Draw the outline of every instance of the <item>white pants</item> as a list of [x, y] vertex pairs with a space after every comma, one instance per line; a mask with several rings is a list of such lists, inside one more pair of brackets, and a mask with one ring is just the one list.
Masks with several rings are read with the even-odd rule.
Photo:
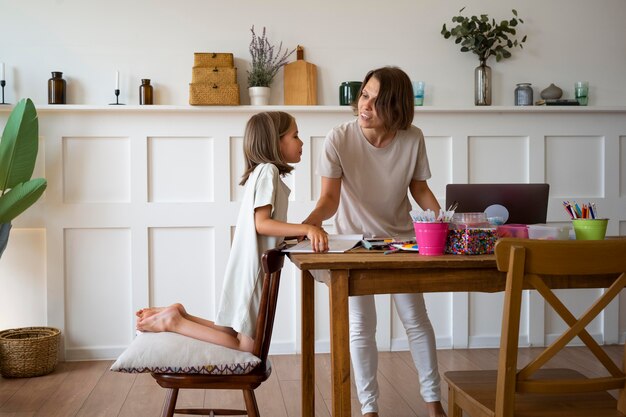
[[[378, 354], [375, 337], [377, 322], [374, 295], [349, 297], [350, 343], [350, 350], [358, 396], [363, 414], [370, 412], [378, 412], [377, 400], [379, 395], [379, 391], [376, 377], [378, 362]], [[420, 392], [425, 402], [440, 401], [440, 379], [437, 363], [435, 338], [433, 329], [426, 310], [423, 294], [419, 293], [412, 294], [396, 294], [392, 295], [397, 311], [406, 331], [410, 350], [419, 376]]]

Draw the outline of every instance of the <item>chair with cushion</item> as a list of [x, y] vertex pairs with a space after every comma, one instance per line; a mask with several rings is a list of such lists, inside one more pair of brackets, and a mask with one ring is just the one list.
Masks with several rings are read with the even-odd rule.
[[[247, 415], [251, 417], [259, 417], [259, 412], [254, 391], [261, 383], [268, 379], [271, 373], [271, 366], [268, 356], [278, 296], [281, 272], [284, 262], [284, 255], [278, 247], [264, 253], [262, 259], [264, 275], [258, 316], [256, 324], [256, 336], [252, 353], [242, 352], [169, 332], [153, 333], [140, 333], [126, 350], [111, 367], [113, 371], [130, 373], [149, 372], [160, 386], [168, 390], [162, 414], [163, 417], [172, 417], [174, 413], [202, 415]], [[176, 409], [176, 403], [180, 389], [221, 389], [242, 390], [245, 403], [246, 410], [204, 409]]]
[[[584, 328], [604, 310], [626, 285], [626, 239], [610, 239], [599, 241], [574, 241], [503, 239], [496, 244], [495, 251], [498, 269], [506, 273], [506, 287], [499, 358], [497, 370], [464, 371], [449, 371], [443, 375], [449, 386], [449, 417], [462, 417], [463, 411], [470, 416], [511, 417], [552, 416], [583, 417], [626, 416], [626, 381], [624, 364], [625, 352], [618, 366]], [[569, 327], [548, 346], [544, 348], [521, 369], [517, 369], [517, 360], [522, 293], [525, 288], [537, 290]], [[578, 337], [606, 370], [601, 377], [584, 375], [571, 369], [541, 368], [545, 364], [570, 342], [574, 337]], [[567, 288], [567, 280], [575, 280], [585, 288], [606, 287], [602, 295], [578, 319], [569, 311], [550, 287]], [[618, 390], [616, 399], [607, 390]]]
[[[163, 417], [171, 417], [174, 413], [189, 414], [234, 415], [247, 415], [251, 417], [259, 417], [259, 412], [254, 391], [262, 382], [268, 379], [271, 373], [271, 365], [267, 357], [270, 345], [277, 302], [281, 271], [284, 261], [284, 254], [278, 249], [268, 250], [263, 256], [262, 261], [264, 273], [263, 287], [256, 328], [256, 336], [252, 354], [260, 359], [260, 363], [248, 373], [227, 375], [214, 375], [151, 373], [160, 386], [168, 389], [166, 400], [163, 411]], [[175, 409], [179, 389], [242, 389], [246, 410], [203, 409], [201, 414], [199, 409]]]

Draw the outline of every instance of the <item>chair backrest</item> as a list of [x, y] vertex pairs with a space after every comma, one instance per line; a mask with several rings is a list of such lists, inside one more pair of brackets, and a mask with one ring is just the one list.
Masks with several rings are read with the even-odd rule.
[[[496, 243], [495, 250], [498, 269], [507, 273], [505, 298], [504, 303], [496, 399], [496, 415], [512, 415], [514, 404], [515, 392], [555, 393], [604, 391], [611, 389], [621, 389], [619, 405], [626, 411], [626, 382], [625, 369], [621, 369], [604, 351], [584, 328], [626, 287], [626, 239], [610, 239], [599, 241], [576, 241], [501, 239]], [[528, 363], [524, 368], [517, 370], [517, 356], [521, 300], [523, 289], [536, 289], [569, 326], [567, 330]], [[610, 376], [598, 378], [547, 380], [530, 378], [534, 373], [575, 337], [579, 337], [603, 366], [607, 369]], [[577, 285], [590, 288], [608, 288], [578, 320], [556, 296], [550, 287], [566, 288], [571, 280], [577, 280]]]
[[266, 361], [270, 346], [279, 290], [281, 271], [284, 264], [285, 253], [281, 252], [281, 248], [275, 248], [265, 252], [262, 256], [262, 265], [264, 273], [259, 311], [257, 318], [254, 345], [252, 353], [264, 362]]

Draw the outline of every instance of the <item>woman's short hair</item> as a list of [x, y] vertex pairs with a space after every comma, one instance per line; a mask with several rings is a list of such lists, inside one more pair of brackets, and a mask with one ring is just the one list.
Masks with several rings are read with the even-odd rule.
[[245, 128], [243, 148], [246, 168], [241, 180], [240, 185], [244, 185], [250, 175], [259, 164], [266, 163], [274, 164], [278, 169], [281, 176], [290, 173], [294, 168], [285, 161], [280, 151], [280, 138], [286, 134], [292, 126], [295, 120], [291, 115], [285, 112], [276, 111], [278, 112], [263, 112], [252, 116], [247, 123]]
[[414, 100], [412, 84], [408, 75], [400, 68], [391, 66], [387, 66], [369, 71], [365, 77], [358, 95], [360, 98], [362, 89], [372, 77], [377, 79], [380, 83], [380, 87], [376, 101], [374, 106], [386, 129], [391, 131], [408, 129], [411, 125], [414, 117]]

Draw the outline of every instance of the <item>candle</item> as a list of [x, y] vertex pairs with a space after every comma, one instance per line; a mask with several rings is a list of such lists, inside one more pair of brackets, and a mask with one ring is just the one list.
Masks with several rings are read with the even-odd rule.
[[119, 90], [119, 71], [116, 71], [115, 80], [115, 89], [118, 90]]
[[0, 80], [5, 80], [5, 64], [3, 61], [0, 66]]

